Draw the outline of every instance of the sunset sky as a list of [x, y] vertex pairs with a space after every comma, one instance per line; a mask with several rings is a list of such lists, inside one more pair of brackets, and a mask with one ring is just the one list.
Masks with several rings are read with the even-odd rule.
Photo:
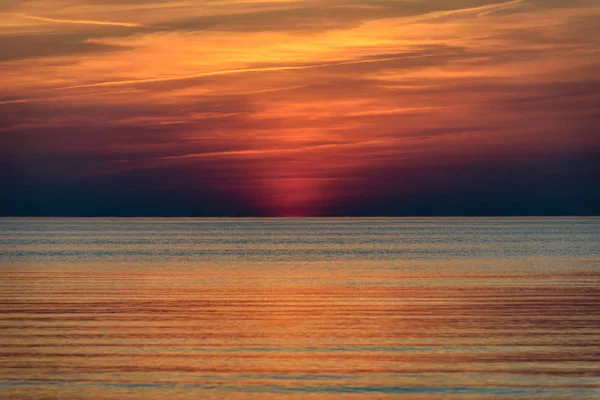
[[242, 0], [238, 1], [134, 0], [1, 0], [0, 5], [0, 151], [1, 215], [117, 216], [121, 215], [210, 216], [474, 215], [575, 215], [600, 213], [600, 51], [600, 2], [596, 0]]

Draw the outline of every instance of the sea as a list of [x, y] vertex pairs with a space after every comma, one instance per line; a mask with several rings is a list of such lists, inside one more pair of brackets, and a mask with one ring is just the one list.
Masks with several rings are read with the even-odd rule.
[[235, 399], [600, 399], [600, 217], [556, 218], [212, 218], [64, 218], [0, 218], [0, 398], [10, 400], [31, 399]]

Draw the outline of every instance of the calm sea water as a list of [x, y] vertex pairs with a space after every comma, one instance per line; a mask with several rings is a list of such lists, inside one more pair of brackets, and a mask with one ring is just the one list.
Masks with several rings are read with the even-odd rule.
[[515, 399], [600, 399], [600, 218], [514, 219], [383, 219], [0, 219], [0, 397], [8, 399], [375, 399], [395, 398], [426, 399]]

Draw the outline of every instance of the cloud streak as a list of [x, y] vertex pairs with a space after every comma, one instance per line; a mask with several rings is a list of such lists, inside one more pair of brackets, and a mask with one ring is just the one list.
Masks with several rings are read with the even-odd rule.
[[526, 0], [513, 0], [496, 4], [489, 4], [476, 7], [463, 8], [444, 11], [437, 11], [414, 17], [410, 17], [405, 19], [406, 22], [420, 22], [428, 20], [432, 20], [449, 16], [458, 15], [468, 13], [475, 13], [476, 17], [481, 17], [503, 10], [515, 7], [522, 3]]
[[11, 13], [10, 15], [26, 19], [52, 23], [65, 24], [90, 25], [111, 26], [130, 27], [128, 28], [139, 27], [144, 27], [144, 25], [135, 23], [124, 22], [106, 21], [89, 20], [67, 19], [52, 18], [34, 15], [30, 15], [21, 13]]
[[253, 73], [270, 72], [278, 72], [324, 68], [329, 68], [338, 66], [368, 64], [416, 58], [421, 58], [427, 56], [404, 56], [402, 57], [390, 57], [370, 59], [337, 61], [310, 65], [284, 66], [245, 68], [217, 71], [213, 71], [181, 76], [174, 76], [161, 78], [139, 79], [116, 81], [110, 81], [53, 88], [48, 90], [66, 90], [86, 88], [117, 86], [140, 84], [159, 83], [163, 82], [178, 81], [225, 75]]
[[290, 153], [298, 153], [323, 150], [331, 149], [365, 147], [368, 146], [378, 146], [390, 143], [379, 140], [370, 140], [372, 141], [367, 141], [348, 143], [337, 143], [291, 148], [263, 149], [224, 151], [188, 154], [176, 156], [167, 156], [146, 160], [143, 161], [160, 160], [176, 160], [191, 159], [235, 156], [251, 156], [276, 155]]

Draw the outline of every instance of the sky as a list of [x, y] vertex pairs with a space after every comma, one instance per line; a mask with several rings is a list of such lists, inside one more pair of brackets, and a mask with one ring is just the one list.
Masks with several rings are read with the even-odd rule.
[[600, 209], [600, 81], [600, 3], [596, 0], [217, 0], [211, 1], [159, 0], [1, 0], [0, 5], [0, 185], [0, 216], [276, 216], [599, 215]]

